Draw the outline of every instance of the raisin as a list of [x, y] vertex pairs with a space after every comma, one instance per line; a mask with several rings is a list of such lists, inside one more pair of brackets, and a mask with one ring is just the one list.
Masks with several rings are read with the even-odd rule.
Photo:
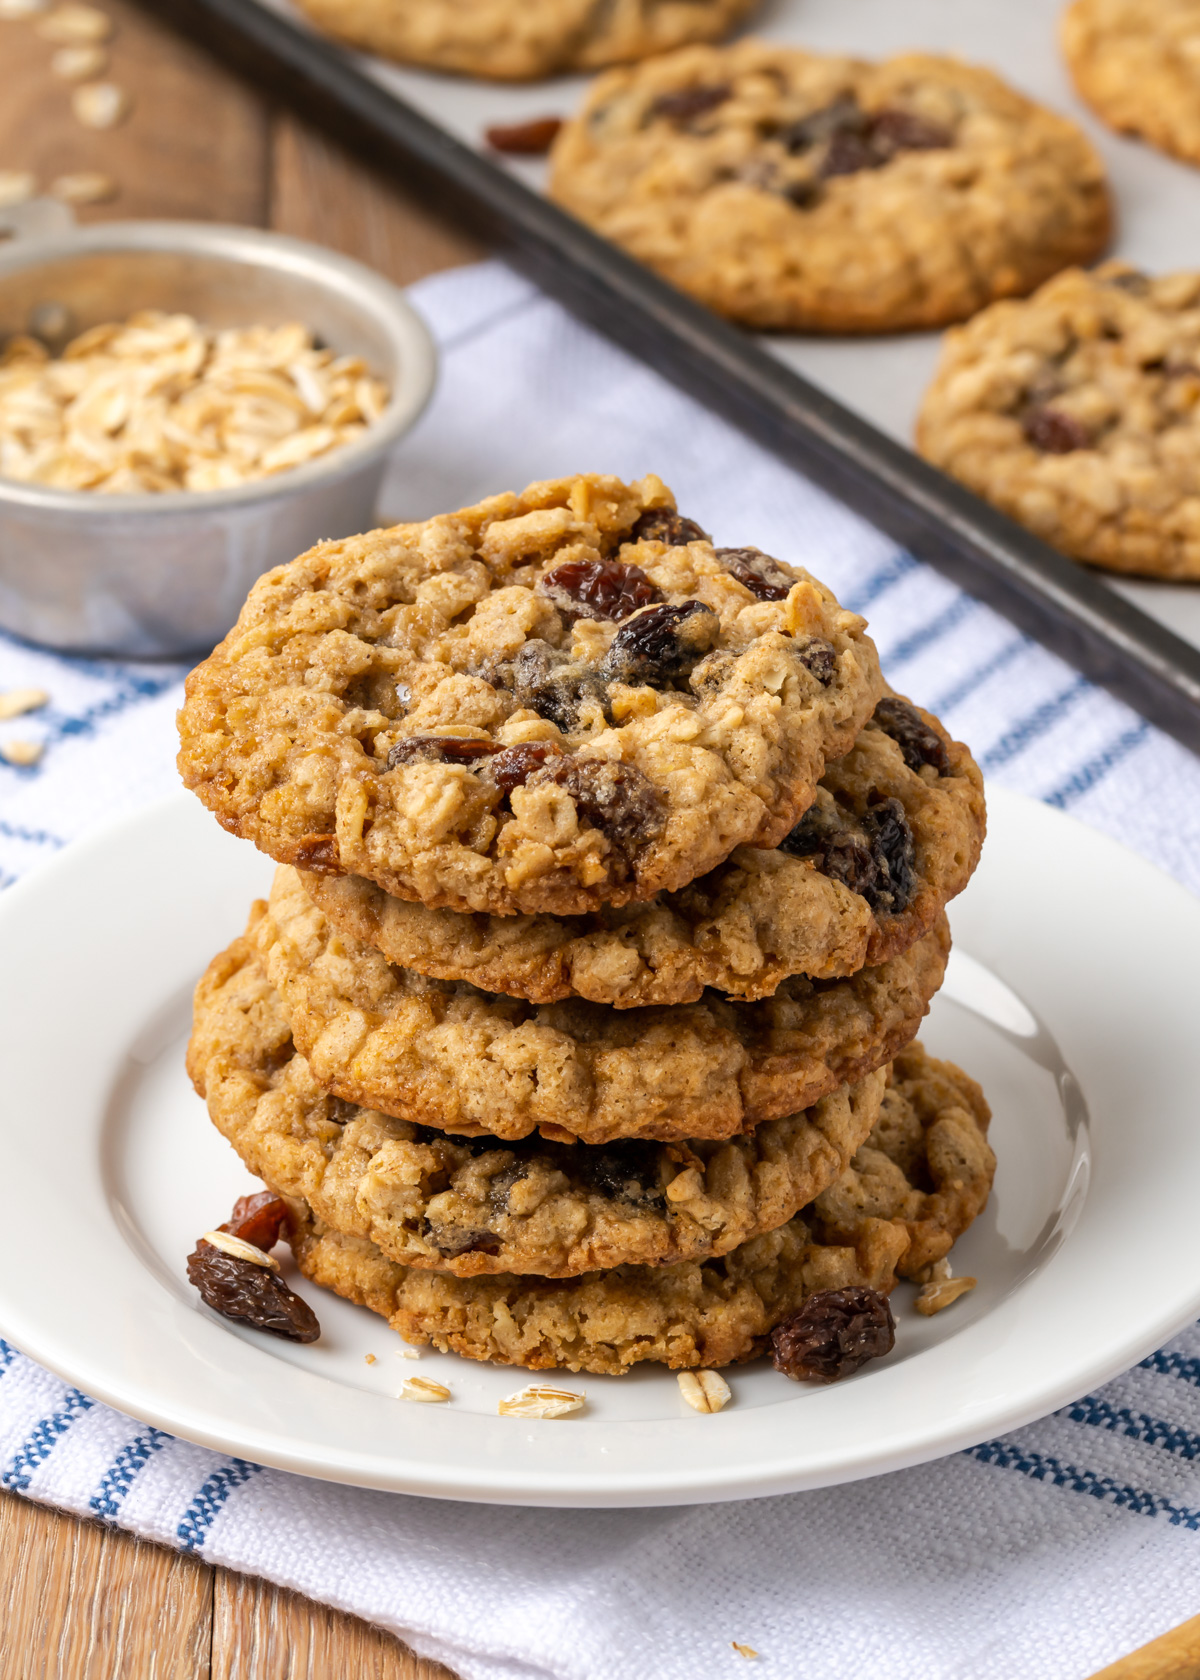
[[487, 676], [495, 684], [509, 688], [517, 702], [553, 722], [558, 728], [569, 731], [577, 725], [584, 706], [594, 704], [607, 714], [607, 686], [595, 667], [571, 663], [569, 655], [536, 638], [525, 644], [514, 659], [492, 669]]
[[1143, 296], [1149, 293], [1151, 285], [1150, 279], [1145, 273], [1132, 269], [1105, 276], [1102, 283], [1112, 288], [1123, 290], [1134, 296]]
[[864, 1285], [825, 1290], [812, 1294], [800, 1309], [775, 1327], [771, 1334], [771, 1356], [774, 1367], [792, 1380], [830, 1383], [853, 1373], [868, 1361], [891, 1352], [895, 1343], [894, 1318], [885, 1295]]
[[651, 509], [644, 512], [635, 523], [627, 540], [633, 542], [648, 540], [660, 542], [668, 546], [682, 546], [694, 541], [710, 541], [709, 535], [698, 523], [670, 509]]
[[719, 621], [714, 610], [698, 602], [690, 601], [678, 606], [664, 605], [647, 608], [618, 631], [603, 662], [601, 673], [606, 679], [630, 684], [662, 687], [686, 677], [714, 643], [719, 633]]
[[610, 561], [567, 561], [547, 573], [539, 580], [538, 589], [570, 623], [579, 618], [621, 621], [642, 607], [664, 600], [663, 595], [640, 567]]
[[1034, 406], [1027, 411], [1022, 422], [1022, 430], [1026, 439], [1039, 451], [1052, 454], [1064, 454], [1091, 447], [1091, 437], [1086, 427], [1071, 415], [1049, 406]]
[[924, 722], [916, 708], [909, 702], [897, 696], [886, 696], [877, 703], [872, 720], [899, 745], [906, 765], [914, 771], [919, 771], [923, 765], [931, 765], [941, 774], [946, 774], [950, 767], [945, 743], [935, 730]]
[[651, 781], [636, 766], [605, 760], [567, 759], [536, 774], [536, 781], [551, 780], [564, 788], [574, 800], [579, 818], [605, 835], [616, 853], [628, 860], [661, 832], [664, 820], [661, 796]]
[[293, 845], [290, 860], [296, 867], [320, 874], [341, 874], [340, 854], [336, 835], [307, 835]]
[[497, 744], [486, 740], [469, 738], [416, 735], [401, 739], [393, 744], [387, 755], [387, 769], [391, 770], [403, 765], [416, 762], [470, 763], [482, 757], [487, 757], [499, 751]]
[[820, 188], [815, 182], [807, 179], [800, 179], [786, 184], [781, 190], [783, 197], [794, 206], [801, 209], [811, 208], [821, 197]]
[[490, 1206], [497, 1212], [504, 1213], [509, 1212], [509, 1198], [512, 1188], [528, 1175], [528, 1166], [519, 1159], [515, 1159], [493, 1176], [488, 1187], [488, 1198]]
[[777, 560], [755, 547], [719, 548], [714, 551], [724, 569], [759, 600], [772, 601], [785, 599], [797, 580]]
[[447, 1227], [425, 1219], [423, 1223], [423, 1234], [432, 1246], [444, 1257], [451, 1258], [468, 1253], [480, 1253], [495, 1255], [500, 1252], [501, 1244], [499, 1237], [485, 1230]]
[[225, 1317], [239, 1320], [289, 1340], [306, 1343], [320, 1338], [319, 1322], [309, 1305], [275, 1272], [252, 1261], [234, 1258], [201, 1239], [187, 1261], [187, 1276], [208, 1306]]
[[683, 123], [715, 109], [729, 99], [732, 89], [728, 84], [708, 87], [693, 87], [661, 95], [651, 104], [648, 114], [650, 118], [663, 118], [675, 123]]
[[517, 155], [543, 155], [549, 150], [562, 126], [562, 118], [546, 117], [509, 125], [493, 125], [485, 129], [485, 138], [490, 148], [503, 153]]
[[219, 1229], [234, 1235], [266, 1252], [277, 1244], [288, 1215], [287, 1204], [271, 1190], [261, 1192], [239, 1198], [235, 1204], [229, 1221], [221, 1225]]
[[876, 149], [870, 135], [847, 130], [833, 135], [820, 166], [819, 175], [825, 179], [881, 168], [887, 160], [887, 156]]
[[871, 140], [876, 151], [893, 154], [898, 151], [944, 149], [953, 145], [953, 134], [943, 125], [914, 113], [894, 108], [888, 108], [874, 114], [871, 120]]
[[873, 893], [865, 894], [875, 911], [886, 910], [894, 914], [903, 913], [911, 901], [916, 883], [914, 841], [903, 805], [895, 798], [878, 799], [863, 816], [862, 824], [877, 871], [877, 880]]
[[801, 153], [831, 139], [840, 132], [866, 132], [867, 118], [853, 95], [843, 95], [829, 105], [814, 111], [790, 126], [780, 137], [790, 153]]
[[328, 1102], [329, 1117], [335, 1124], [344, 1125], [355, 1119], [361, 1111], [358, 1106], [337, 1097], [329, 1097]]
[[489, 773], [505, 795], [510, 794], [515, 788], [523, 785], [534, 771], [543, 767], [550, 759], [563, 756], [562, 749], [553, 743], [543, 742], [517, 743], [504, 749], [490, 761]]
[[800, 857], [811, 856], [819, 871], [871, 902], [875, 894], [879, 875], [879, 868], [868, 839], [849, 825], [838, 811], [814, 805], [782, 842], [779, 849], [789, 855]]
[[828, 687], [833, 681], [837, 671], [838, 656], [832, 644], [820, 637], [811, 637], [794, 643], [794, 653], [798, 661], [817, 681], [822, 687]]
[[663, 1199], [655, 1183], [655, 1161], [658, 1151], [655, 1145], [629, 1141], [598, 1148], [581, 1148], [573, 1156], [580, 1180], [590, 1189], [610, 1200], [620, 1200], [647, 1207], [662, 1206]]

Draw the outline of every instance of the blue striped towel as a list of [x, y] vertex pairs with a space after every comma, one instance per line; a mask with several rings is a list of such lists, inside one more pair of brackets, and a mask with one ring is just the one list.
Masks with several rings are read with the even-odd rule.
[[[0, 1481], [4, 1486], [281, 1583], [385, 1626], [470, 1680], [664, 1680], [739, 1671], [734, 1639], [756, 1649], [769, 1671], [816, 1680], [1078, 1679], [1200, 1609], [1200, 1336], [1195, 1327], [1118, 1380], [1040, 1423], [928, 1466], [828, 1491], [714, 1507], [580, 1513], [468, 1507], [318, 1484], [194, 1446], [95, 1404], [0, 1341]], [[972, 746], [990, 778], [1040, 797], [1125, 841], [1194, 889], [1200, 887], [1200, 765], [1182, 749], [731, 429], [583, 328], [507, 269], [488, 263], [425, 282], [413, 291], [442, 345], [444, 378], [433, 408], [399, 454], [383, 506], [389, 518], [420, 518], [503, 488], [585, 467], [630, 477], [657, 470], [688, 512], [720, 535], [809, 565], [870, 621], [892, 683], [934, 709]], [[30, 770], [0, 766], [0, 882], [11, 881], [102, 818], [145, 802], [171, 786], [179, 669], [57, 658], [0, 638], [0, 690], [32, 684], [51, 692], [49, 708], [0, 725], [0, 740], [42, 738], [46, 753]]]

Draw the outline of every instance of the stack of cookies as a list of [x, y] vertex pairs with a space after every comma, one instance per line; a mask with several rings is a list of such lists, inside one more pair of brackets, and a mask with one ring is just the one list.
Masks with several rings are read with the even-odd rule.
[[280, 861], [271, 895], [199, 984], [188, 1067], [218, 1129], [288, 1208], [288, 1236], [303, 1274], [382, 1314], [408, 1341], [529, 1368], [622, 1372], [641, 1360], [709, 1370], [775, 1348], [794, 1375], [822, 1374], [802, 1317], [815, 1299], [838, 1353], [902, 1275], [923, 1283], [930, 1306], [954, 1297], [945, 1256], [988, 1197], [993, 1169], [986, 1104], [973, 1080], [912, 1042], [946, 969], [946, 906], [973, 873], [985, 829], [980, 772], [933, 718], [887, 690], [863, 622], [806, 573], [750, 548], [717, 548], [658, 480], [585, 476], [539, 484], [444, 517], [320, 546], [259, 581], [228, 638], [191, 676], [181, 720], [183, 778], [221, 822]]

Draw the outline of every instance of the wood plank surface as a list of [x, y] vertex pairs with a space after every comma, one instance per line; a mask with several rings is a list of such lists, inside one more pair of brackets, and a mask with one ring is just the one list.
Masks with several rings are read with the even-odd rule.
[[[419, 206], [400, 183], [364, 167], [264, 100], [128, 0], [95, 0], [116, 23], [105, 76], [131, 94], [130, 115], [114, 129], [98, 132], [81, 126], [71, 112], [71, 87], [50, 69], [54, 48], [38, 32], [38, 18], [0, 21], [0, 171], [31, 171], [42, 191], [63, 174], [95, 170], [111, 177], [119, 189], [112, 202], [78, 211], [81, 220], [120, 217], [207, 219], [264, 225], [346, 251], [402, 284], [482, 254], [475, 243]], [[390, 1635], [297, 1596], [0, 1491], [0, 1680], [317, 1680], [454, 1680], [446, 1669], [418, 1660]]]

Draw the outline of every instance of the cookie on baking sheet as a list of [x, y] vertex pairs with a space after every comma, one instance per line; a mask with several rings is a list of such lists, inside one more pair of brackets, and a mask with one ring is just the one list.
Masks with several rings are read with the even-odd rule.
[[924, 456], [1069, 556], [1114, 570], [1173, 579], [1200, 579], [1200, 272], [1183, 272], [1153, 278], [1114, 262], [1089, 273], [1073, 270], [1058, 276], [1027, 301], [1000, 303], [948, 335], [937, 372], [924, 398], [917, 426], [917, 446]]
[[532, 80], [570, 72], [593, 71], [700, 41], [720, 40], [757, 5], [757, 0], [615, 0], [409, 0], [298, 0], [302, 10], [321, 28], [353, 46], [404, 63], [498, 81]]
[[664, 1143], [629, 1141], [597, 1147], [549, 1142], [536, 1136], [508, 1145], [493, 1137], [463, 1138], [356, 1107], [327, 1094], [304, 1057], [293, 1053], [281, 1002], [259, 967], [252, 979], [233, 952], [218, 958], [198, 993], [187, 1065], [214, 1122], [250, 1170], [289, 1196], [303, 1198], [330, 1229], [369, 1240], [396, 1263], [466, 1276], [499, 1272], [561, 1277], [626, 1263], [657, 1265], [721, 1254], [785, 1222], [839, 1177], [879, 1119], [886, 1077], [882, 1068], [851, 1087], [841, 1087], [802, 1113], [763, 1123], [751, 1133], [723, 1142]]
[[986, 1203], [996, 1163], [986, 1137], [989, 1112], [978, 1086], [951, 1063], [933, 1061], [915, 1046], [896, 1067], [881, 1119], [845, 1174], [806, 1211], [716, 1260], [652, 1267], [631, 1265], [558, 1282], [508, 1275], [467, 1278], [397, 1265], [364, 1237], [342, 1235], [315, 1218], [302, 1200], [290, 1198], [294, 1222], [290, 1242], [303, 1275], [382, 1315], [407, 1340], [476, 1359], [529, 1367], [620, 1374], [642, 1360], [678, 1368], [724, 1366], [762, 1353], [769, 1331], [816, 1291], [864, 1285], [887, 1293], [899, 1277], [915, 1278], [948, 1251]]
[[281, 997], [296, 1045], [322, 1085], [345, 1100], [439, 1129], [519, 1139], [536, 1130], [553, 1139], [597, 1144], [637, 1137], [669, 1142], [730, 1137], [767, 1120], [794, 1113], [891, 1060], [915, 1035], [944, 974], [950, 939], [945, 918], [905, 953], [844, 980], [817, 982], [795, 976], [760, 1003], [733, 1003], [707, 992], [697, 1003], [622, 1012], [577, 998], [539, 1006], [456, 982], [431, 980], [388, 963], [379, 951], [336, 932], [304, 891], [296, 870], [278, 870], [267, 915], [252, 920], [253, 945], [236, 947], [248, 968], [262, 963]]
[[1141, 136], [1164, 151], [1200, 165], [1200, 0], [1074, 0], [1062, 17], [1061, 36], [1065, 55], [1077, 88], [1089, 105], [1113, 128]]
[[1084, 134], [1070, 121], [1029, 101], [990, 72], [947, 58], [910, 54], [873, 64], [748, 39], [725, 48], [692, 47], [600, 78], [553, 146], [551, 193], [561, 204], [717, 312], [763, 329], [876, 332], [940, 325], [966, 317], [998, 297], [1027, 293], [1060, 268], [1098, 255], [1109, 237], [1110, 205], [1102, 164]]
[[653, 476], [632, 485], [595, 475], [556, 480], [420, 523], [321, 545], [256, 582], [233, 631], [189, 677], [181, 721], [180, 775], [224, 825], [279, 860], [322, 872], [360, 874], [401, 897], [466, 911], [572, 914], [677, 889], [721, 862], [738, 844], [778, 845], [811, 803], [826, 762], [847, 752], [883, 692], [876, 651], [859, 619], [805, 573], [752, 549], [716, 549]]
[[773, 851], [742, 847], [708, 876], [649, 902], [577, 917], [467, 915], [397, 899], [359, 876], [325, 877], [302, 871], [303, 887], [337, 930], [381, 950], [390, 962], [442, 979], [465, 980], [486, 989], [546, 1004], [572, 995], [625, 1008], [696, 1001], [707, 987], [747, 1001], [768, 996], [792, 973], [819, 979], [844, 976], [899, 954], [928, 932], [947, 902], [965, 887], [978, 861], [986, 823], [982, 778], [966, 747], [951, 740], [936, 719], [897, 696], [887, 696], [847, 756], [826, 767], [816, 800], [794, 831]]

